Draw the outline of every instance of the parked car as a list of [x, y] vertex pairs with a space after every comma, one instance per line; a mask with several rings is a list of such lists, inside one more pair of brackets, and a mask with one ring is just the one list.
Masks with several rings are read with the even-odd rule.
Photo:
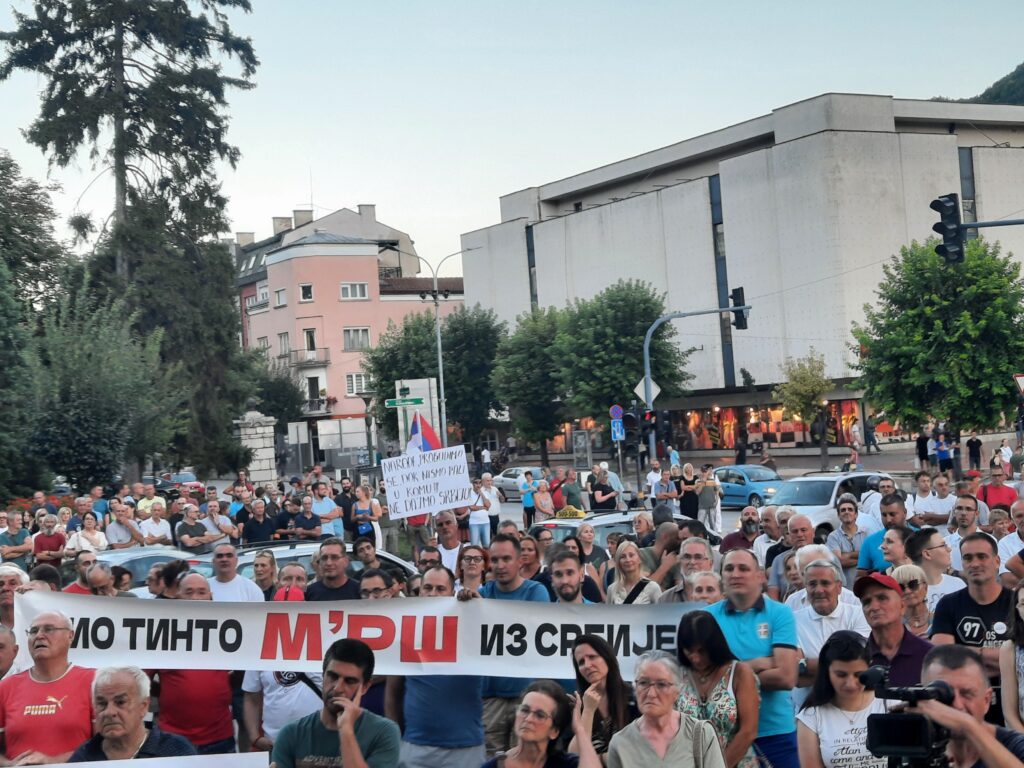
[[[253, 578], [253, 566], [257, 552], [269, 551], [274, 554], [278, 568], [288, 563], [297, 562], [303, 565], [312, 579], [313, 570], [310, 564], [313, 554], [319, 550], [320, 542], [285, 542], [282, 543], [241, 548], [238, 553], [238, 573], [248, 578]], [[192, 568], [198, 572], [212, 578], [213, 574], [213, 553], [192, 556]], [[414, 565], [383, 550], [378, 550], [378, 559], [400, 566], [408, 575], [418, 572]], [[346, 544], [350, 562], [347, 573], [354, 578], [363, 569], [363, 565], [354, 555], [351, 544]]]
[[759, 508], [775, 493], [783, 480], [776, 471], [764, 466], [744, 464], [721, 467], [714, 471], [714, 475], [721, 485], [724, 495], [722, 501], [722, 507], [738, 507], [753, 506]]
[[[188, 552], [165, 546], [149, 546], [105, 551], [97, 553], [97, 560], [113, 566], [122, 566], [132, 573], [132, 587], [145, 587], [145, 580], [151, 567], [155, 565], [181, 559], [189, 559], [196, 556]], [[77, 579], [77, 575], [73, 559], [62, 563], [61, 572], [65, 585]]]
[[840, 525], [835, 507], [836, 501], [843, 493], [849, 492], [854, 494], [859, 500], [867, 489], [867, 479], [874, 474], [881, 478], [892, 478], [884, 472], [814, 472], [795, 478], [783, 481], [776, 492], [771, 498], [771, 504], [793, 506], [801, 513], [810, 517], [815, 527], [815, 540], [824, 542], [828, 535]]
[[[637, 511], [620, 511], [622, 512], [591, 513], [582, 518], [572, 519], [563, 519], [555, 518], [536, 524], [530, 528], [529, 533], [534, 537], [543, 529], [551, 530], [555, 541], [562, 541], [567, 537], [575, 534], [581, 524], [587, 522], [595, 527], [595, 543], [606, 548], [608, 535], [614, 532], [625, 535], [634, 535], [632, 522]], [[709, 531], [708, 538], [713, 545], [717, 545], [721, 540]], [[690, 519], [677, 512], [673, 516], [676, 523]]]
[[541, 477], [541, 471], [539, 467], [511, 467], [506, 469], [496, 476], [493, 481], [495, 486], [500, 489], [507, 500], [512, 501], [516, 501], [521, 499], [519, 488], [519, 484], [523, 481], [523, 476], [526, 471], [531, 471], [533, 474], [533, 479], [538, 481]]

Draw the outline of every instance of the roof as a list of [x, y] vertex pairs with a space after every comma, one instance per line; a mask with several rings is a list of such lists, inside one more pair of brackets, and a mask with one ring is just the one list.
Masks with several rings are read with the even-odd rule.
[[266, 278], [266, 254], [278, 247], [282, 240], [283, 233], [279, 233], [263, 240], [237, 249], [236, 268], [236, 285], [240, 287], [257, 281]]
[[370, 244], [377, 245], [379, 241], [349, 236], [338, 235], [324, 231], [317, 231], [312, 234], [291, 242], [286, 247], [291, 247], [300, 245], [319, 244]]
[[[380, 293], [383, 295], [410, 294], [433, 290], [433, 279], [428, 277], [391, 277], [380, 279]], [[438, 279], [438, 290], [458, 294], [464, 294], [463, 277], [443, 277]]]

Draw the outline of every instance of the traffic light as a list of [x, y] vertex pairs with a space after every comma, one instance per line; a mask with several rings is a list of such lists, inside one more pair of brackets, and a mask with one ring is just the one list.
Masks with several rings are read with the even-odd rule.
[[623, 448], [627, 456], [633, 457], [637, 455], [640, 433], [639, 429], [640, 421], [637, 414], [633, 411], [625, 411], [622, 417], [624, 432]]
[[[747, 310], [739, 310], [733, 309], [733, 317], [732, 325], [738, 330], [743, 330], [748, 328], [747, 319]], [[740, 287], [732, 290], [730, 294], [731, 306], [736, 307], [745, 306], [744, 288]]]
[[670, 410], [663, 410], [658, 413], [657, 426], [657, 437], [667, 445], [672, 443], [672, 427]]
[[955, 192], [934, 199], [929, 206], [940, 214], [940, 221], [935, 224], [932, 229], [942, 237], [943, 242], [935, 247], [935, 251], [949, 264], [959, 263], [964, 261], [965, 233], [961, 226], [961, 215], [958, 196]]
[[657, 411], [647, 409], [643, 413], [643, 419], [641, 427], [642, 432], [641, 437], [641, 443], [647, 445], [649, 441], [649, 436], [652, 431], [657, 435]]

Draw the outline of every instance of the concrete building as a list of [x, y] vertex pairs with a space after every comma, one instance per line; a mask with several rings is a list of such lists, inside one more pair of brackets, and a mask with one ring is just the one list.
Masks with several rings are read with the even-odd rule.
[[[784, 358], [804, 356], [812, 346], [825, 357], [828, 375], [843, 384], [853, 376], [850, 326], [863, 318], [863, 304], [873, 301], [885, 261], [911, 240], [928, 238], [938, 215], [928, 205], [939, 194], [959, 192], [966, 220], [1005, 218], [1024, 208], [1024, 107], [898, 99], [879, 95], [823, 94], [733, 126], [500, 198], [501, 223], [462, 235], [462, 248], [479, 248], [463, 261], [467, 301], [491, 308], [507, 322], [532, 306], [563, 306], [574, 299], [591, 297], [619, 279], [643, 279], [665, 293], [669, 312], [727, 306], [729, 290], [742, 285], [753, 310], [747, 331], [733, 331], [727, 318], [712, 315], [675, 322], [681, 347], [698, 349], [690, 358], [693, 397], [656, 404], [674, 411], [674, 422], [694, 448], [729, 447], [733, 431], [744, 425], [774, 445], [801, 441], [802, 425], [783, 423], [780, 414], [741, 388], [740, 368], [746, 368], [765, 390], [780, 380]], [[833, 426], [840, 444], [858, 410], [858, 393], [841, 389], [832, 395]], [[988, 231], [1019, 256], [1024, 253], [1024, 227]]]
[[[256, 243], [251, 233], [236, 233], [239, 301], [243, 324], [242, 346], [264, 350], [271, 361], [288, 369], [306, 394], [304, 414], [308, 419], [314, 458], [338, 465], [337, 456], [327, 456], [320, 446], [318, 422], [338, 420], [334, 450], [346, 454], [365, 449], [365, 403], [360, 394], [375, 389], [361, 369], [362, 352], [376, 344], [391, 322], [399, 326], [408, 314], [434, 310], [431, 304], [421, 296], [433, 288], [432, 279], [418, 276], [419, 264], [411, 238], [405, 233], [377, 222], [374, 206], [360, 205], [358, 212], [343, 209], [314, 221], [310, 212], [296, 211], [294, 217], [274, 218], [274, 235]], [[441, 303], [442, 316], [462, 305], [462, 278], [441, 278], [438, 286], [449, 298]], [[381, 248], [391, 244], [405, 254]]]

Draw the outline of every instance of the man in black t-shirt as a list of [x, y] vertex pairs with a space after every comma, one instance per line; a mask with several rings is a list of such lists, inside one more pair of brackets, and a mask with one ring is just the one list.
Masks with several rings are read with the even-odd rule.
[[276, 521], [266, 514], [266, 503], [261, 497], [252, 502], [252, 515], [243, 522], [236, 520], [241, 528], [241, 540], [246, 544], [272, 541], [276, 528]]
[[[340, 508], [346, 539], [350, 540], [354, 540], [355, 536], [355, 524], [352, 512], [355, 501], [354, 493], [352, 489], [352, 482], [350, 478], [346, 477], [341, 479], [341, 490], [334, 498], [335, 505]], [[337, 527], [334, 528], [335, 536], [339, 533]]]
[[977, 436], [977, 432], [972, 432], [970, 439], [967, 440], [966, 444], [969, 456], [969, 470], [981, 470], [981, 464], [982, 442]]
[[988, 534], [977, 532], [964, 537], [959, 544], [963, 566], [962, 575], [967, 582], [967, 588], [943, 596], [936, 606], [933, 618], [931, 640], [935, 645], [954, 644], [974, 647], [980, 654], [995, 692], [988, 720], [999, 724], [1003, 722], [1000, 701], [999, 647], [1009, 635], [1008, 621], [1015, 598], [1012, 591], [1001, 586], [998, 580], [999, 561], [997, 544]]
[[300, 513], [297, 502], [290, 498], [284, 501], [284, 510], [278, 514], [275, 520], [276, 535], [278, 539], [287, 541], [296, 539], [296, 520]]
[[347, 572], [349, 564], [345, 543], [336, 536], [324, 540], [319, 548], [321, 579], [307, 587], [305, 597], [307, 601], [361, 600], [359, 584], [354, 580], [349, 579]]

